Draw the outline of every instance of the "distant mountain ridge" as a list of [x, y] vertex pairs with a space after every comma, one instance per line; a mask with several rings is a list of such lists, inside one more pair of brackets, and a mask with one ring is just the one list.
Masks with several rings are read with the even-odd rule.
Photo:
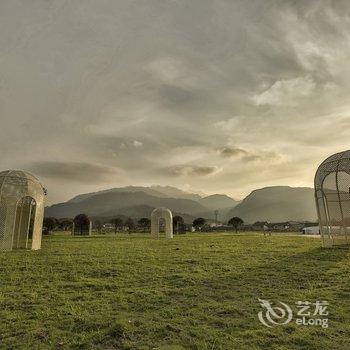
[[275, 222], [296, 221], [316, 221], [317, 216], [314, 198], [314, 188], [300, 187], [295, 188], [286, 186], [274, 186], [255, 190], [250, 193], [241, 203], [227, 213], [226, 219], [236, 216], [240, 217], [247, 223], [253, 223], [259, 221]]
[[117, 215], [119, 211], [123, 208], [144, 205], [154, 207], [164, 206], [174, 211], [187, 213], [191, 215], [208, 210], [199, 203], [188, 199], [161, 197], [152, 196], [142, 191], [132, 192], [105, 192], [81, 198], [77, 201], [71, 201], [50, 206], [51, 207], [46, 208], [45, 216], [64, 217], [73, 217], [82, 212], [92, 216], [94, 215], [105, 216]]
[[150, 195], [157, 197], [163, 198], [168, 197], [167, 195], [158, 191], [154, 190], [150, 187], [132, 186], [127, 186], [125, 187], [108, 189], [84, 194], [78, 195], [67, 201], [70, 202], [74, 202], [76, 203], [86, 199], [93, 196], [108, 193], [113, 193], [128, 192], [132, 193], [137, 192], [144, 192]]
[[128, 186], [117, 188], [108, 189], [84, 194], [78, 195], [69, 200], [68, 202], [78, 202], [82, 200], [95, 195], [107, 193], [122, 192], [131, 192], [129, 193], [138, 192], [144, 192], [150, 195], [161, 198], [167, 198], [165, 197], [174, 198], [190, 199], [198, 201], [202, 198], [200, 195], [193, 193], [186, 192], [177, 188], [170, 186], [161, 186], [157, 185], [155, 186]]
[[162, 186], [156, 185], [154, 186], [150, 186], [150, 189], [169, 197], [174, 198], [190, 199], [193, 200], [197, 201], [201, 199], [203, 197], [198, 194], [184, 191], [175, 187], [169, 186]]
[[213, 194], [215, 195], [210, 195], [199, 199], [198, 202], [209, 209], [214, 210], [232, 208], [241, 202], [240, 201], [235, 200], [228, 196], [223, 194]]
[[317, 216], [314, 201], [314, 193], [312, 188], [302, 187], [296, 188], [285, 186], [276, 186], [253, 190], [241, 203], [223, 194], [216, 194], [208, 196], [202, 196], [193, 193], [189, 193], [171, 186], [153, 186], [149, 187], [135, 186], [126, 186], [128, 187], [117, 188], [79, 195], [64, 203], [55, 204], [45, 209], [45, 216], [51, 216], [59, 218], [73, 217], [80, 213], [85, 213], [93, 217], [114, 217], [120, 215], [137, 219], [144, 217], [148, 217], [154, 208], [162, 206], [167, 207], [173, 211], [174, 215], [179, 214], [186, 218], [186, 222], [190, 222], [195, 217], [201, 216], [209, 220], [214, 220], [215, 216], [214, 212], [218, 209], [218, 219], [224, 222], [234, 216], [240, 217], [247, 223], [253, 223], [257, 221], [279, 222], [286, 221], [315, 221]]

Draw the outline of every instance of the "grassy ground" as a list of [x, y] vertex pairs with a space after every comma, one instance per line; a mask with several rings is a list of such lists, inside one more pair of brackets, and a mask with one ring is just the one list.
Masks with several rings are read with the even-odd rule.
[[[171, 240], [155, 240], [143, 235], [91, 237], [52, 236], [44, 238], [42, 250], [37, 252], [16, 251], [0, 254], [0, 348], [5, 349], [241, 349], [308, 349], [350, 349], [350, 260], [348, 251], [343, 249], [322, 249], [320, 240], [302, 237], [220, 234], [191, 234], [178, 236]], [[257, 298], [286, 302], [294, 308], [297, 300], [326, 300], [330, 303], [329, 329], [292, 324], [267, 328], [258, 321], [257, 314], [261, 309]]]

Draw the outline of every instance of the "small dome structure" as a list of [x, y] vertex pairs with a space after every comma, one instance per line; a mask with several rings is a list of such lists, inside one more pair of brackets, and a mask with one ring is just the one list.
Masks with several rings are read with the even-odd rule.
[[315, 190], [315, 197], [320, 229], [322, 236], [324, 246], [329, 247], [335, 245], [350, 244], [350, 150], [332, 155], [322, 162], [316, 173], [314, 182]]
[[[0, 171], [0, 250], [6, 251], [16, 248], [29, 248], [36, 250], [41, 248], [42, 227], [44, 212], [44, 189], [38, 179], [26, 172], [15, 170]], [[29, 236], [32, 235], [31, 242]]]
[[160, 232], [160, 221], [162, 218], [165, 222], [165, 230], [166, 238], [173, 238], [173, 222], [172, 213], [169, 209], [162, 207], [153, 210], [151, 214], [151, 234], [155, 237], [159, 238]]
[[87, 235], [91, 236], [92, 232], [92, 222], [89, 217], [85, 214], [78, 214], [73, 220], [73, 225], [72, 234], [75, 235]]

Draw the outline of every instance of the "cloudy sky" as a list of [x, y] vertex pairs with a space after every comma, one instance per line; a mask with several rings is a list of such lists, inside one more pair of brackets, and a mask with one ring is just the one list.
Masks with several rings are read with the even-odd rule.
[[240, 198], [256, 188], [273, 185], [310, 186], [317, 166], [327, 155], [350, 148], [350, 1], [188, 0], [20, 0], [0, 0], [0, 152], [2, 169], [22, 169], [34, 173], [48, 189], [48, 203], [63, 201], [78, 193], [126, 185], [173, 185], [186, 189], [208, 193], [224, 193]]

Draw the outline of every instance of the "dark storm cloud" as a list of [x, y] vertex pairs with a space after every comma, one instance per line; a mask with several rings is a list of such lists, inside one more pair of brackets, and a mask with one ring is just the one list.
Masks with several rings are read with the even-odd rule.
[[[350, 68], [348, 63], [350, 56], [350, 23], [349, 19], [350, 5], [348, 1], [287, 1], [263, 0], [242, 1], [208, 0], [176, 1], [148, 0], [131, 1], [113, 0], [96, 1], [88, 0], [66, 1], [54, 0], [44, 4], [41, 0], [24, 1], [4, 0], [0, 2], [0, 113], [4, 120], [0, 129], [0, 155], [4, 168], [24, 168], [30, 161], [32, 173], [46, 175], [51, 201], [63, 200], [80, 192], [97, 189], [93, 181], [112, 187], [128, 184], [158, 184], [181, 186], [209, 192], [227, 192], [238, 197], [274, 179], [280, 184], [312, 185], [313, 166], [330, 153], [347, 148], [348, 140], [345, 127], [349, 121]], [[252, 179], [239, 174], [260, 174]], [[275, 167], [263, 167], [266, 160]], [[284, 170], [289, 168], [294, 177], [289, 176]]]
[[252, 155], [247, 151], [243, 149], [240, 148], [224, 147], [223, 148], [219, 150], [220, 154], [225, 157], [231, 157], [242, 156], [244, 157]]
[[97, 184], [101, 182], [104, 182], [114, 176], [118, 175], [118, 170], [111, 167], [104, 166], [96, 164], [87, 163], [83, 162], [38, 162], [31, 165], [30, 168], [35, 171], [38, 175], [46, 178], [62, 180], [66, 180], [78, 182], [87, 183]]

